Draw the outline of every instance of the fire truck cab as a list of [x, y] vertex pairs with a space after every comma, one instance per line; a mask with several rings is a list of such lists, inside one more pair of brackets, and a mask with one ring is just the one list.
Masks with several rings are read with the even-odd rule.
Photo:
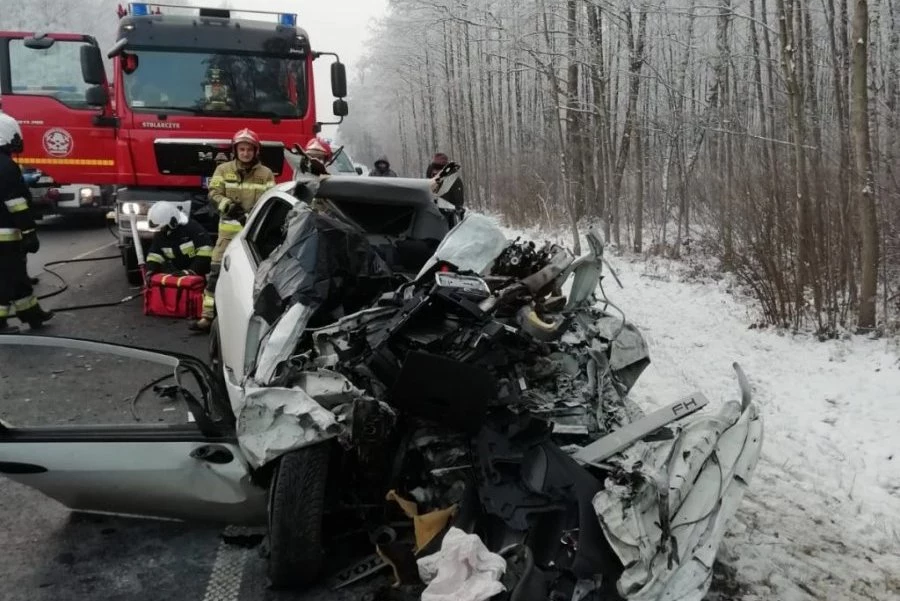
[[[313, 61], [324, 55], [335, 57], [331, 67], [333, 110], [339, 124], [347, 113], [345, 68], [335, 53], [312, 51], [307, 33], [297, 26], [297, 15], [259, 11], [233, 11], [163, 4], [130, 3], [126, 10], [120, 7], [117, 41], [107, 55], [112, 61], [112, 77], [108, 78], [97, 41], [89, 35], [0, 32], [0, 86], [6, 111], [20, 121], [27, 150], [19, 163], [39, 168], [60, 185], [87, 182], [97, 185], [112, 185], [115, 190], [115, 216], [125, 270], [131, 283], [140, 283], [135, 244], [147, 244], [154, 234], [146, 218], [150, 205], [161, 200], [173, 201], [214, 233], [219, 219], [207, 200], [207, 182], [218, 164], [232, 159], [230, 139], [235, 131], [246, 126], [256, 131], [262, 141], [261, 158], [281, 182], [292, 178], [282, 152], [295, 143], [305, 144], [324, 124], [316, 119]], [[137, 241], [132, 234], [131, 219], [136, 219]]]

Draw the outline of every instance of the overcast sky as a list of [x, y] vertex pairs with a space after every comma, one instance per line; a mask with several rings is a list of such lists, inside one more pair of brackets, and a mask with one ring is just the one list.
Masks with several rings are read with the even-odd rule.
[[[226, 3], [206, 2], [194, 0], [195, 4], [214, 6], [227, 5], [235, 9], [252, 7], [262, 10], [292, 12], [298, 14], [298, 25], [307, 31], [313, 50], [336, 52], [347, 67], [348, 80], [352, 81], [357, 62], [362, 57], [366, 43], [369, 39], [371, 26], [376, 20], [384, 15], [387, 9], [387, 0], [327, 0], [323, 1], [297, 0], [231, 0]], [[333, 120], [330, 84], [330, 67], [333, 57], [322, 57], [315, 62], [315, 73], [317, 89], [317, 113], [319, 121]], [[323, 135], [331, 137], [335, 135], [336, 126], [324, 126]], [[354, 108], [352, 102], [350, 108], [351, 114]], [[1, 3], [12, 0], [0, 0]], [[347, 93], [352, 94], [352, 88]]]

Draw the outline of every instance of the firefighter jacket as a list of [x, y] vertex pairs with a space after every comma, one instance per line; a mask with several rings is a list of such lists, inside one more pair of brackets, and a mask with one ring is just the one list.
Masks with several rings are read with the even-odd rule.
[[20, 242], [24, 236], [35, 232], [35, 224], [28, 200], [30, 196], [30, 192], [26, 185], [19, 167], [8, 154], [0, 151], [0, 248], [13, 246], [18, 250]]
[[165, 272], [169, 273], [188, 270], [198, 275], [205, 275], [209, 273], [213, 248], [210, 234], [197, 221], [191, 220], [186, 224], [177, 226], [173, 229], [166, 227], [156, 233], [152, 241], [147, 257], [147, 267], [149, 272]]
[[260, 196], [267, 190], [275, 185], [274, 174], [270, 169], [258, 161], [248, 168], [243, 167], [236, 159], [222, 164], [217, 167], [209, 183], [209, 197], [220, 213], [222, 217], [226, 217], [233, 205], [238, 205], [246, 215], [252, 210]]

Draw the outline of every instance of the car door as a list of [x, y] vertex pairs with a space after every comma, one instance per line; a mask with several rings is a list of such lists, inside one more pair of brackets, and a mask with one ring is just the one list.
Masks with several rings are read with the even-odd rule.
[[284, 190], [294, 184], [287, 183], [262, 197], [249, 218], [244, 230], [229, 245], [223, 258], [222, 269], [216, 289], [216, 306], [219, 342], [226, 385], [234, 404], [241, 392], [241, 385], [255, 358], [259, 342], [269, 327], [261, 318], [254, 316], [253, 288], [257, 266], [284, 240], [283, 228], [287, 214], [299, 202]]
[[[192, 357], [80, 339], [23, 335], [0, 335], [0, 371], [4, 384], [0, 391], [0, 475], [37, 490], [73, 510], [263, 526], [266, 519], [266, 490], [251, 479], [251, 468], [240, 450], [225, 395], [204, 363]], [[134, 395], [130, 404], [120, 399], [125, 390]]]

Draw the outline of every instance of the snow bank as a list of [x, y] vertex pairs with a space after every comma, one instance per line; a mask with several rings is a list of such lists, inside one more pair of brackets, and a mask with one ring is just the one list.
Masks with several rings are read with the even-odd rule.
[[[739, 362], [747, 374], [766, 424], [765, 441], [757, 470], [720, 553], [720, 560], [736, 568], [738, 580], [746, 590], [742, 600], [900, 600], [900, 362], [896, 341], [860, 337], [820, 342], [809, 336], [788, 334], [770, 329], [749, 329], [755, 314], [749, 302], [727, 294], [725, 284], [679, 282], [677, 263], [654, 258], [651, 263], [629, 256], [607, 256], [626, 288], [620, 289], [607, 272], [603, 282], [608, 296], [646, 336], [652, 361], [631, 393], [635, 401], [650, 411], [697, 389], [709, 396], [711, 412], [723, 401], [740, 398], [732, 361]], [[507, 234], [566, 241], [562, 235], [506, 230]]]
[[747, 374], [766, 422], [766, 440], [754, 480], [737, 514], [720, 558], [737, 569], [738, 578], [750, 588], [744, 599], [806, 600], [811, 599], [900, 599], [900, 362], [889, 341], [858, 337], [821, 343], [810, 337], [750, 328], [748, 306], [712, 285], [678, 282], [673, 265], [662, 263], [673, 277], [659, 277], [659, 266], [632, 259], [609, 257], [626, 289], [620, 289], [607, 277], [604, 285], [609, 296], [646, 335], [652, 362], [633, 391], [634, 399], [643, 406], [658, 406], [698, 388], [714, 402], [738, 398], [738, 387], [730, 362], [738, 360]]

